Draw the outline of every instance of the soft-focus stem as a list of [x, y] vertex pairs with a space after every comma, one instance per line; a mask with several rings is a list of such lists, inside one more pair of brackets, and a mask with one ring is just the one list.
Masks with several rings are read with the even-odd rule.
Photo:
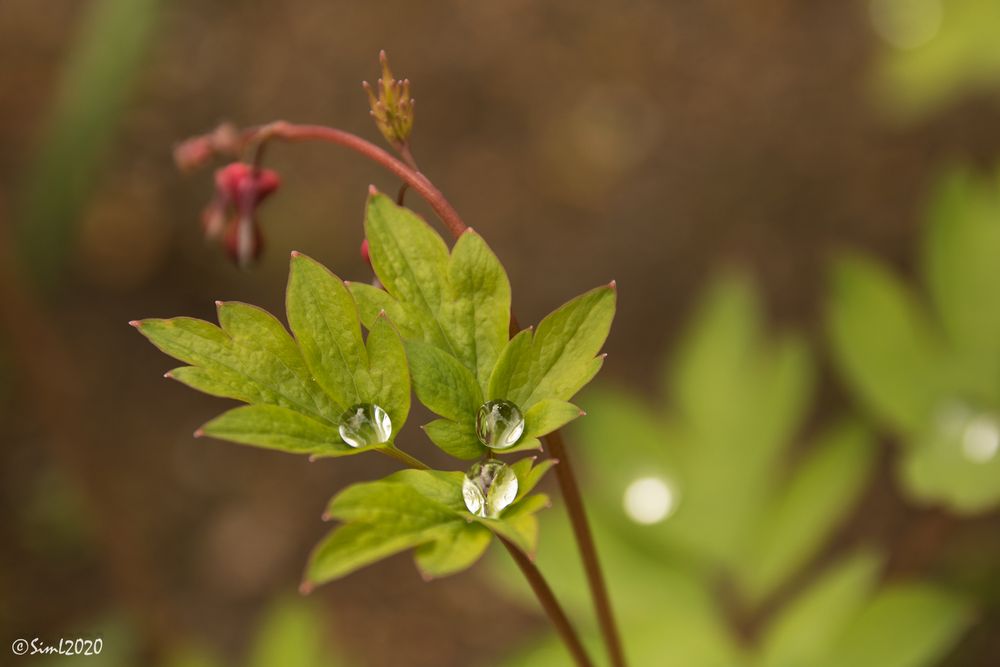
[[583, 563], [588, 583], [609, 658], [613, 667], [623, 667], [626, 663], [623, 648], [593, 537], [591, 532], [577, 481], [572, 469], [567, 450], [561, 432], [557, 430], [545, 437], [549, 457], [559, 461], [558, 465], [554, 466], [561, 493], [566, 504], [567, 510]]
[[505, 538], [497, 536], [522, 572], [551, 621], [573, 658], [578, 667], [589, 667], [593, 664], [573, 627], [538, 568], [523, 552]]

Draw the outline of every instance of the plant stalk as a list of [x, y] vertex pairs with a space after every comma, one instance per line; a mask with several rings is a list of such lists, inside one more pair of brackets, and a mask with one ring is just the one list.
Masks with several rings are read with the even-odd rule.
[[537, 566], [519, 549], [505, 538], [498, 535], [497, 537], [503, 544], [528, 581], [536, 596], [573, 658], [578, 667], [592, 667], [592, 663], [586, 651], [574, 629]]
[[588, 521], [577, 481], [572, 469], [568, 454], [561, 432], [557, 430], [545, 437], [549, 457], [560, 461], [554, 468], [560, 489], [565, 502], [575, 538], [577, 542], [602, 635], [604, 639], [609, 659], [614, 667], [624, 667], [626, 663], [623, 648], [596, 548]]

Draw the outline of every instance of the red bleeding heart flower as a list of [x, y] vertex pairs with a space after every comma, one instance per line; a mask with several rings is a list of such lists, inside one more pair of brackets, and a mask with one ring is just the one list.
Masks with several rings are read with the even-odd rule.
[[234, 162], [216, 171], [215, 178], [215, 196], [202, 213], [202, 222], [206, 240], [221, 240], [224, 248], [231, 259], [242, 268], [249, 266], [260, 255], [263, 245], [262, 235], [256, 217], [257, 206], [280, 186], [280, 177], [273, 170], [257, 168], [243, 162]]

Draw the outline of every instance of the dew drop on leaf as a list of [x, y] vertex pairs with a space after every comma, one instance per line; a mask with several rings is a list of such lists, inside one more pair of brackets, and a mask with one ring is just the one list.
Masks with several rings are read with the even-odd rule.
[[463, 496], [466, 506], [471, 513], [484, 518], [495, 518], [514, 501], [518, 490], [518, 482], [515, 472], [506, 464], [497, 460], [487, 460], [473, 465], [467, 472], [463, 481]]
[[481, 443], [492, 449], [506, 449], [515, 445], [523, 433], [525, 425], [522, 413], [517, 405], [507, 400], [494, 400], [486, 403], [480, 407], [476, 422], [476, 431]]
[[350, 446], [355, 448], [384, 443], [390, 438], [392, 431], [392, 424], [389, 415], [378, 405], [367, 403], [359, 403], [349, 408], [341, 415], [339, 423], [339, 432], [342, 439]]

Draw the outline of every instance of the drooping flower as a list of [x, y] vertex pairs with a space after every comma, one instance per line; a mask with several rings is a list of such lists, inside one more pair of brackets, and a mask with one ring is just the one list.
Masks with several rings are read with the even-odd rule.
[[215, 178], [215, 196], [202, 213], [202, 223], [205, 236], [208, 240], [220, 240], [229, 257], [241, 268], [245, 268], [260, 256], [264, 241], [256, 217], [257, 206], [280, 186], [280, 178], [274, 170], [258, 168], [242, 162], [234, 162], [216, 171]]

